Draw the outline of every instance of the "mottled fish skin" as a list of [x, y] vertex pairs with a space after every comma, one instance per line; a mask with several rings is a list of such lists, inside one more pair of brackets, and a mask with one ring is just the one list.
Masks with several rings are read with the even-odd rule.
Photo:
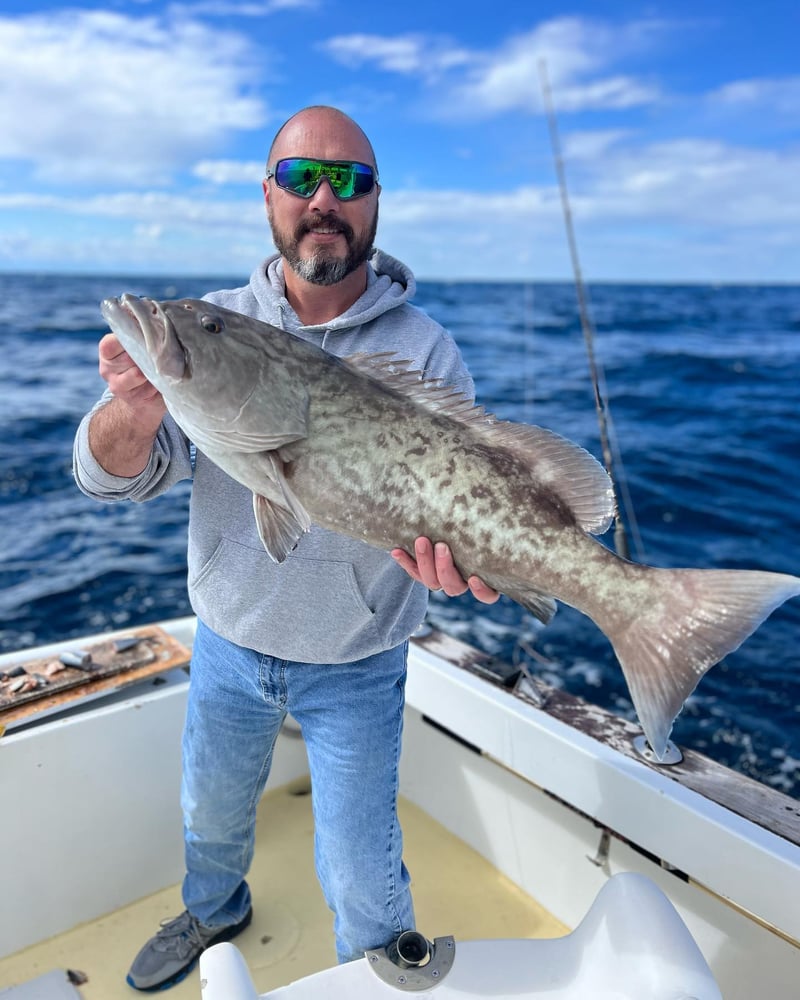
[[599, 463], [580, 447], [542, 428], [502, 422], [448, 388], [422, 378], [388, 355], [339, 359], [285, 331], [200, 300], [157, 302], [128, 295], [102, 303], [103, 314], [144, 374], [159, 388], [172, 415], [198, 449], [254, 493], [254, 511], [264, 546], [275, 560], [283, 561], [312, 522], [386, 550], [399, 546], [411, 551], [418, 535], [448, 542], [462, 575], [475, 575], [548, 621], [558, 599], [590, 616], [610, 640], [624, 672], [642, 727], [657, 757], [663, 756], [674, 719], [705, 671], [742, 643], [780, 603], [800, 593], [800, 577], [765, 572], [657, 569], [622, 560], [591, 536], [607, 530], [614, 515], [612, 485]]

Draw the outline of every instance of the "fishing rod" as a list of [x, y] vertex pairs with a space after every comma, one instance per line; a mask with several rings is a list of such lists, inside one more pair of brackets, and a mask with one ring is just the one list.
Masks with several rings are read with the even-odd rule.
[[[539, 59], [539, 72], [559, 187], [578, 302], [581, 325], [586, 346], [598, 420], [602, 453], [605, 467], [610, 477], [615, 495], [619, 492], [634, 538], [638, 555], [642, 558], [643, 548], [629, 493], [623, 476], [618, 484], [614, 471], [616, 465], [622, 465], [618, 449], [613, 446], [609, 430], [611, 417], [607, 399], [601, 390], [602, 372], [596, 358], [594, 347], [595, 333], [589, 314], [588, 301], [583, 280], [574, 230], [557, 123], [545, 60]], [[620, 503], [616, 503], [614, 546], [617, 553], [624, 558], [630, 558], [630, 549], [624, 523], [620, 511]]]

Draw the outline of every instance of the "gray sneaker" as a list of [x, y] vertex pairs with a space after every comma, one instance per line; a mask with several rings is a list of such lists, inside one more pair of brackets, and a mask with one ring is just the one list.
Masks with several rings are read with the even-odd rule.
[[200, 954], [212, 944], [232, 939], [249, 925], [252, 915], [252, 907], [239, 923], [223, 927], [210, 927], [201, 923], [186, 910], [176, 918], [162, 922], [161, 929], [141, 949], [134, 960], [126, 978], [128, 984], [138, 990], [151, 992], [167, 989], [181, 981], [193, 968]]

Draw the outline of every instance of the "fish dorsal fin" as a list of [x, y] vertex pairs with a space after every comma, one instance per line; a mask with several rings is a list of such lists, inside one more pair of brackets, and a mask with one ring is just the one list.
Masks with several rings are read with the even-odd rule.
[[391, 351], [376, 354], [358, 353], [342, 359], [345, 364], [359, 374], [378, 380], [385, 386], [412, 400], [431, 412], [446, 415], [465, 422], [489, 420], [495, 423], [495, 418], [488, 415], [483, 407], [475, 404], [471, 396], [448, 384], [443, 379], [427, 376], [425, 372], [413, 367], [415, 362], [400, 358]]
[[439, 379], [427, 378], [408, 361], [388, 352], [377, 354], [356, 354], [345, 359], [345, 363], [361, 374], [374, 378], [432, 412], [458, 420], [492, 447], [508, 449], [533, 469], [538, 481], [550, 488], [570, 509], [582, 529], [592, 534], [603, 534], [610, 526], [616, 513], [613, 483], [603, 466], [587, 451], [573, 442], [549, 430], [536, 426], [499, 420], [468, 396]]
[[602, 464], [581, 446], [547, 429], [538, 426], [499, 421], [493, 423], [485, 421], [480, 432], [496, 447], [505, 447], [528, 463], [534, 471], [537, 481], [548, 487], [565, 502], [584, 531], [598, 535], [604, 533], [612, 524], [616, 511], [613, 482]]

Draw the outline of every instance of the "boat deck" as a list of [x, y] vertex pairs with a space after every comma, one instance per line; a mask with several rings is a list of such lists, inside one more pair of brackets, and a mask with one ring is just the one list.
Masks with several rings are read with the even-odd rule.
[[[235, 940], [247, 960], [257, 989], [263, 993], [335, 964], [331, 915], [322, 897], [313, 868], [313, 827], [308, 780], [303, 778], [265, 794], [259, 809], [256, 854], [249, 878], [254, 897], [253, 924]], [[401, 798], [400, 812], [405, 838], [405, 858], [412, 875], [418, 928], [429, 938], [452, 933], [458, 939], [559, 936], [569, 931], [479, 854], [413, 804]], [[183, 909], [179, 884], [154, 894], [107, 915], [0, 960], [0, 989], [27, 982], [55, 969], [75, 970], [87, 978], [77, 991], [86, 1000], [128, 1000], [137, 994], [123, 981], [136, 950], [156, 931], [161, 920], [175, 916]], [[174, 1000], [199, 1000], [201, 995], [198, 968], [168, 994]]]

